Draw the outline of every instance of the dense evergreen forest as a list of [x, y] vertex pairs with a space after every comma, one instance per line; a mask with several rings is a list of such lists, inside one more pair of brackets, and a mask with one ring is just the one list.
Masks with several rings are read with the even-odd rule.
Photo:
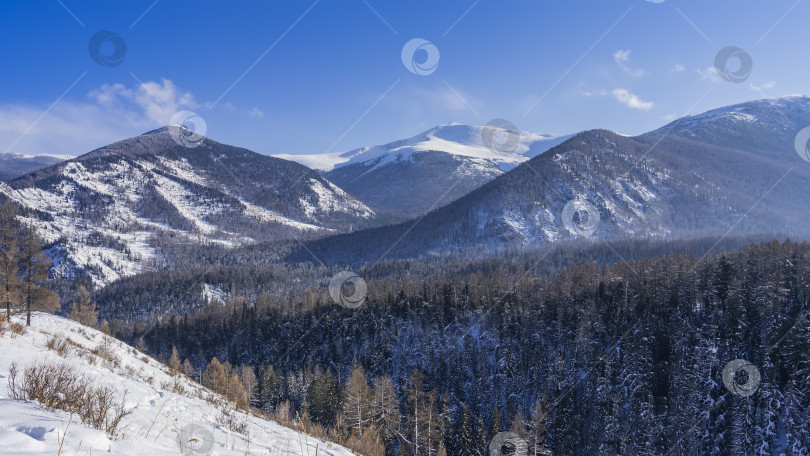
[[278, 416], [298, 417], [346, 438], [373, 434], [380, 438], [387, 454], [485, 455], [492, 438], [502, 431], [511, 431], [526, 443], [528, 455], [810, 455], [810, 318], [810, 244], [772, 241], [702, 257], [687, 253], [601, 264], [587, 261], [539, 275], [529, 260], [488, 259], [486, 268], [457, 269], [455, 274], [412, 274], [400, 263], [389, 264], [390, 272], [368, 280], [368, 299], [356, 310], [333, 303], [323, 289], [280, 297], [265, 292], [249, 299], [234, 296], [225, 304], [213, 303], [199, 310], [146, 323], [112, 322], [113, 332], [165, 360], [175, 348], [203, 380], [212, 373], [213, 360], [247, 368], [258, 378], [252, 404]]

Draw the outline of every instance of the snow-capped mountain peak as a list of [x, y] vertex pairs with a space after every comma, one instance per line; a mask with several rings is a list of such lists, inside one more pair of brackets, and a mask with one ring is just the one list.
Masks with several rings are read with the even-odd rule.
[[408, 217], [419, 215], [430, 209], [444, 205], [570, 138], [566, 135], [539, 134], [495, 126], [477, 126], [452, 123], [434, 127], [409, 138], [381, 145], [365, 147], [338, 154], [298, 156], [286, 155], [280, 157], [299, 161], [326, 171], [324, 176], [375, 209], [385, 213]]
[[[516, 130], [509, 131], [492, 127], [451, 123], [434, 127], [409, 138], [395, 141], [386, 144], [364, 147], [340, 153], [303, 155], [279, 154], [275, 157], [296, 161], [310, 167], [323, 171], [330, 171], [341, 167], [383, 158], [385, 163], [400, 160], [407, 160], [414, 153], [433, 151], [443, 152], [455, 156], [487, 160], [502, 165], [502, 169], [510, 169], [518, 164], [544, 152], [569, 138], [571, 135], [562, 135], [540, 134]], [[488, 143], [485, 129], [490, 129], [495, 136], [495, 143]], [[504, 141], [506, 147], [499, 147], [498, 135], [511, 135]]]

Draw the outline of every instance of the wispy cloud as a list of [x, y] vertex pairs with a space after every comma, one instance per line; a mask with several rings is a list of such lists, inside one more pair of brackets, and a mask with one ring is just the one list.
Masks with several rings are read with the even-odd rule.
[[193, 109], [198, 106], [192, 94], [178, 89], [172, 81], [167, 79], [162, 79], [161, 82], [149, 81], [138, 84], [133, 88], [129, 88], [120, 83], [114, 84], [106, 84], [90, 93], [90, 97], [102, 106], [113, 109], [124, 108], [127, 103], [133, 103], [141, 109], [146, 118], [160, 125], [167, 124], [173, 115], [182, 109]]
[[608, 95], [609, 94], [608, 92], [604, 90], [594, 91], [589, 91], [587, 90], [582, 92], [581, 91], [580, 95], [586, 97], [604, 97]]
[[680, 64], [676, 64], [672, 69], [673, 72], [681, 72], [685, 70], [685, 68], [684, 66]]
[[716, 68], [714, 66], [710, 66], [705, 69], [701, 70], [702, 69], [696, 69], [697, 73], [701, 76], [702, 79], [717, 83], [721, 81], [720, 75], [717, 72]]
[[768, 81], [760, 85], [756, 85], [752, 83], [749, 84], [749, 87], [753, 90], [759, 92], [772, 89], [776, 86], [776, 82], [774, 81]]
[[642, 110], [648, 111], [654, 107], [654, 103], [649, 101], [644, 101], [634, 94], [625, 89], [616, 89], [612, 91], [613, 97], [620, 102], [630, 108]]
[[634, 69], [629, 67], [630, 55], [632, 51], [630, 50], [618, 50], [613, 54], [614, 60], [625, 73], [633, 77], [640, 77], [644, 75], [645, 71], [639, 68]]
[[[33, 155], [48, 154], [79, 155], [123, 138], [133, 136], [162, 125], [166, 125], [173, 114], [182, 109], [193, 109], [198, 106], [191, 93], [180, 89], [169, 79], [158, 81], [148, 81], [128, 86], [120, 83], [105, 84], [89, 93], [82, 100], [62, 100], [43, 116], [46, 107], [33, 104], [0, 104], [0, 152], [15, 152]], [[6, 150], [11, 144], [15, 144], [13, 150]]]

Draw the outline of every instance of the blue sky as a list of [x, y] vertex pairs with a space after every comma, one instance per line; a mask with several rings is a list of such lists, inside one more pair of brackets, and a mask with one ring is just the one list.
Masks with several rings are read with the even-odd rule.
[[[167, 124], [175, 111], [195, 111], [205, 120], [210, 138], [269, 154], [338, 152], [412, 136], [437, 124], [453, 122], [484, 124], [494, 118], [506, 118], [519, 128], [540, 133], [568, 133], [603, 127], [632, 135], [654, 129], [677, 117], [751, 99], [810, 93], [810, 61], [802, 44], [810, 42], [810, 2], [791, 0], [750, 1], [664, 0], [519, 1], [473, 0], [455, 1], [311, 0], [220, 2], [172, 0], [126, 1], [33, 0], [1, 3], [0, 34], [3, 40], [0, 103], [0, 151], [78, 155], [99, 146]], [[733, 44], [750, 54], [754, 67], [745, 82], [733, 83], [721, 79], [712, 68], [718, 51]], [[429, 75], [412, 74], [402, 63], [402, 47], [413, 38], [428, 40], [439, 50], [438, 67]], [[105, 29], [114, 32], [126, 43], [126, 53], [120, 65], [108, 67], [95, 63], [87, 49], [92, 36]], [[100, 55], [109, 53], [114, 45], [107, 42]], [[426, 56], [422, 50], [415, 55], [417, 64]]]

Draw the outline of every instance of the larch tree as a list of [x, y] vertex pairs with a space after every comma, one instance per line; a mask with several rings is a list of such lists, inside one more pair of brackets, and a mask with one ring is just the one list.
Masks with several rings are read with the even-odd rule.
[[190, 378], [194, 378], [195, 370], [193, 366], [190, 361], [186, 358], [183, 362], [181, 368], [181, 372], [185, 375]]
[[18, 275], [19, 270], [18, 265], [20, 226], [16, 219], [17, 209], [14, 204], [7, 200], [0, 207], [0, 303], [5, 310], [7, 319], [11, 318], [12, 309], [20, 304], [21, 281]]
[[407, 422], [406, 435], [411, 447], [411, 452], [415, 455], [423, 455], [428, 456], [436, 454], [441, 438], [439, 434], [440, 424], [439, 415], [436, 405], [436, 394], [432, 391], [425, 391], [425, 375], [419, 370], [415, 368], [409, 379], [407, 389]]
[[42, 252], [43, 242], [37, 233], [33, 225], [29, 224], [23, 231], [19, 261], [22, 284], [22, 300], [26, 313], [26, 325], [30, 327], [31, 313], [36, 310], [50, 312], [57, 310], [59, 305], [56, 295], [44, 286], [48, 276], [52, 263]]
[[226, 397], [229, 401], [233, 402], [238, 409], [247, 409], [247, 395], [243, 386], [237, 374], [233, 372], [228, 382], [227, 396]]
[[226, 385], [228, 381], [223, 366], [216, 357], [214, 357], [203, 372], [203, 385], [207, 387], [213, 391], [222, 394], [226, 389]]
[[86, 326], [95, 327], [98, 323], [98, 314], [95, 303], [93, 301], [90, 293], [82, 284], [78, 289], [73, 299], [71, 311], [69, 315], [70, 318]]
[[345, 387], [343, 406], [343, 414], [345, 422], [348, 428], [353, 430], [359, 437], [365, 428], [371, 423], [372, 413], [371, 414], [373, 396], [367, 378], [363, 369], [359, 364], [355, 363], [353, 367], [352, 373]]
[[172, 376], [176, 376], [180, 374], [181, 367], [181, 363], [179, 355], [175, 346], [172, 346], [172, 351], [168, 363]]
[[239, 378], [244, 388], [247, 398], [248, 404], [252, 406], [257, 399], [258, 395], [258, 381], [253, 370], [253, 368], [248, 365], [242, 365], [239, 370]]
[[396, 388], [389, 376], [380, 376], [374, 381], [372, 418], [375, 426], [379, 429], [383, 437], [386, 441], [390, 441], [396, 437], [400, 427], [401, 415], [399, 409], [399, 403], [396, 393]]

